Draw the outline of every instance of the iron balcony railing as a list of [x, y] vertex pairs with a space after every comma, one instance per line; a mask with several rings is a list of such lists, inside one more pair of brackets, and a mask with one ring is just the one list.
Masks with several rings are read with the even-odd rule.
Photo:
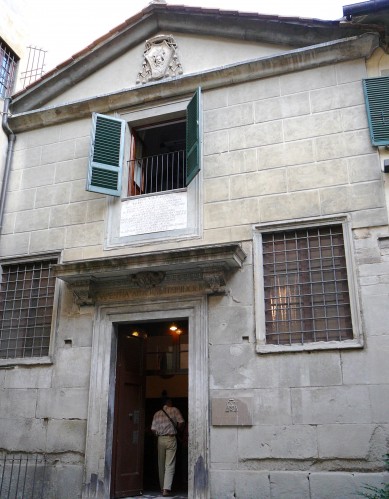
[[129, 191], [130, 195], [137, 195], [155, 193], [169, 191], [184, 188], [186, 184], [186, 157], [185, 150], [171, 152], [139, 158], [129, 161], [129, 173], [130, 171]]

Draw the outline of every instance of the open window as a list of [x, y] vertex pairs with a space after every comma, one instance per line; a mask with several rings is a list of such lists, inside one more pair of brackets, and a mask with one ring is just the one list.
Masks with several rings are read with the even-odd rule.
[[[132, 128], [129, 167], [128, 196], [134, 196], [171, 191], [184, 188], [190, 183], [200, 170], [200, 99], [201, 91], [199, 87], [187, 106], [186, 115], [173, 121], [166, 121], [162, 119], [156, 123], [138, 127]], [[86, 190], [120, 197], [126, 121], [93, 112], [88, 174]]]

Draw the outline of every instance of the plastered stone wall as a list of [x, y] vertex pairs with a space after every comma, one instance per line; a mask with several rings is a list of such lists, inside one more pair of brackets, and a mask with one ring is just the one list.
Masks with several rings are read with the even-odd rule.
[[89, 386], [90, 358], [92, 335], [92, 309], [86, 308], [79, 310], [73, 304], [70, 294], [62, 301], [60, 322], [53, 339], [53, 363], [48, 365], [22, 365], [10, 366], [6, 369], [0, 369], [0, 447], [19, 456], [25, 453], [36, 453], [45, 454], [47, 459], [47, 482], [49, 486], [45, 487], [44, 497], [50, 499], [54, 497], [58, 499], [79, 498], [82, 492]]
[[[387, 250], [380, 247], [381, 229], [355, 229], [353, 241], [359, 274], [358, 286], [362, 302], [365, 345], [364, 349], [270, 354], [255, 354], [253, 262], [250, 257], [231, 281], [228, 296], [209, 298], [209, 311], [210, 398], [238, 399], [251, 396], [253, 403], [253, 425], [244, 427], [210, 426], [211, 498], [293, 497], [298, 498], [356, 497], [366, 484], [378, 486], [389, 479], [388, 474], [383, 472], [383, 456], [388, 452], [389, 432], [389, 367], [386, 361], [389, 351], [389, 312], [386, 304], [388, 271]], [[252, 248], [247, 243], [244, 249], [248, 255], [252, 255]]]

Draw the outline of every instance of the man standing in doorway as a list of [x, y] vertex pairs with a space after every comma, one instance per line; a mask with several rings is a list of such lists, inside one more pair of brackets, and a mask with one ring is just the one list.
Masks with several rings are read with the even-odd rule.
[[176, 435], [178, 430], [184, 426], [184, 420], [179, 410], [174, 407], [170, 398], [163, 399], [163, 408], [155, 413], [152, 422], [151, 429], [158, 437], [158, 462], [159, 480], [162, 491], [163, 497], [168, 497], [171, 491], [175, 468], [177, 445]]

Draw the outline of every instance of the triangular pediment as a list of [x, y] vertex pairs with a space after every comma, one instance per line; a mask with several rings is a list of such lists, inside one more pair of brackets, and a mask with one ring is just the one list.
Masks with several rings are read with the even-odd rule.
[[[160, 4], [152, 4], [138, 14], [129, 19], [47, 74], [40, 80], [14, 96], [13, 113], [25, 112], [51, 105], [59, 105], [142, 85], [136, 82], [142, 65], [147, 40], [162, 34], [173, 37], [177, 46], [177, 52], [183, 75], [196, 74], [250, 60], [256, 60], [294, 49], [358, 35], [368, 31], [367, 27], [353, 25], [336, 21], [325, 21], [254, 14]], [[157, 83], [166, 79], [153, 81]], [[181, 77], [175, 74], [172, 78]]]

